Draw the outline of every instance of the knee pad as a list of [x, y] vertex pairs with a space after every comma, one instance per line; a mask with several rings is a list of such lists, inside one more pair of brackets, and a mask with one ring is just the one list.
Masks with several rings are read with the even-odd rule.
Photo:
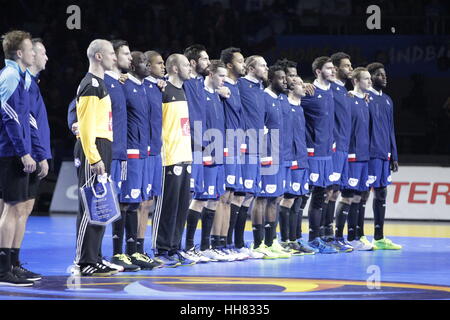
[[376, 199], [381, 201], [385, 201], [387, 196], [387, 188], [375, 188], [375, 197]]

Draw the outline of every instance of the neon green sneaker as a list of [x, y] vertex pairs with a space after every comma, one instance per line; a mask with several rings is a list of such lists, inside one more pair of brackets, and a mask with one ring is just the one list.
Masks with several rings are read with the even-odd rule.
[[289, 258], [291, 257], [291, 253], [287, 252], [286, 251], [279, 243], [277, 240], [274, 240], [272, 246], [268, 248], [270, 251], [278, 256], [278, 258]]
[[263, 259], [277, 259], [278, 257], [278, 255], [274, 254], [264, 243], [260, 243], [262, 244], [257, 248], [253, 248], [253, 243], [251, 246], [251, 251], [252, 249], [255, 253], [256, 252], [260, 253], [264, 255]]
[[389, 239], [385, 238], [383, 238], [379, 240], [373, 240], [372, 245], [373, 243], [374, 249], [375, 250], [398, 250], [402, 249], [402, 246], [394, 243]]
[[371, 245], [372, 243], [368, 240], [366, 236], [363, 236], [358, 239], [366, 245]]

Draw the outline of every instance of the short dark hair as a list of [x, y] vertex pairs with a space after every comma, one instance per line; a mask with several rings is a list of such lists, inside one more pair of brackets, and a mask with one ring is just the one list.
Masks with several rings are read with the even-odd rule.
[[17, 50], [20, 50], [22, 45], [23, 41], [27, 39], [32, 40], [32, 37], [30, 33], [23, 31], [18, 30], [14, 30], [7, 33], [3, 36], [2, 45], [5, 58], [6, 59], [14, 60], [17, 58], [16, 55]]
[[375, 62], [370, 64], [366, 67], [370, 74], [372, 75], [379, 69], [383, 68], [383, 69], [385, 68], [383, 64], [378, 62]]
[[211, 60], [210, 63], [208, 70], [212, 73], [216, 73], [219, 67], [220, 68], [225, 68], [226, 70], [226, 66], [224, 62], [220, 60]]
[[198, 62], [200, 55], [201, 52], [204, 51], [206, 52], [206, 47], [200, 44], [195, 44], [190, 46], [184, 50], [184, 54], [187, 58], [189, 62], [192, 60]]
[[111, 43], [116, 54], [122, 46], [129, 46], [128, 42], [124, 40], [118, 39], [114, 40], [111, 40]]
[[315, 59], [312, 64], [312, 69], [314, 76], [316, 76], [316, 72], [314, 72], [318, 69], [321, 70], [326, 63], [331, 62], [331, 61], [330, 57], [326, 56], [322, 56]]
[[345, 59], [349, 59], [350, 61], [351, 57], [349, 55], [343, 52], [339, 52], [335, 53], [330, 57], [334, 66], [337, 67], [339, 67], [341, 62], [341, 60]]
[[276, 65], [282, 66], [285, 72], [289, 71], [286, 69], [290, 68], [294, 68], [296, 69], [298, 64], [296, 62], [288, 60], [289, 59], [283, 58], [285, 59], [278, 60], [276, 63]]
[[268, 79], [270, 83], [273, 79], [276, 72], [281, 71], [285, 72], [283, 65], [277, 64], [270, 66], [269, 68], [268, 75]]
[[161, 56], [162, 58], [162, 56], [159, 52], [152, 50], [151, 50], [144, 52], [144, 55], [147, 57], [149, 64], [151, 60], [155, 57]]
[[220, 59], [225, 65], [232, 62], [234, 55], [234, 53], [241, 53], [241, 49], [240, 48], [230, 47], [221, 51], [220, 58]]

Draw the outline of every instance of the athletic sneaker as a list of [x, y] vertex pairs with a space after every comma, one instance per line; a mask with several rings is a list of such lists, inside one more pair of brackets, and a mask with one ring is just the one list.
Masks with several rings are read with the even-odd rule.
[[34, 282], [30, 280], [24, 279], [26, 278], [21, 278], [17, 276], [11, 272], [8, 272], [1, 275], [0, 276], [0, 286], [9, 286], [24, 287], [33, 286]]
[[124, 267], [120, 265], [118, 265], [108, 261], [104, 258], [102, 261], [103, 264], [114, 270], [117, 270], [118, 272], [122, 272], [124, 271]]
[[345, 242], [344, 238], [335, 238], [330, 244], [340, 252], [344, 253], [351, 252], [353, 251], [353, 247], [347, 243]]
[[163, 261], [156, 256], [154, 250], [155, 249], [151, 249], [149, 253], [143, 253], [146, 255], [150, 258], [154, 260], [155, 261], [160, 264], [161, 267], [165, 266], [164, 265]]
[[131, 259], [132, 264], [139, 266], [142, 270], [151, 270], [157, 266], [160, 266], [160, 264], [154, 261], [150, 258], [149, 257], [138, 252], [136, 252], [130, 256], [130, 261]]
[[207, 257], [212, 261], [219, 262], [227, 262], [229, 261], [229, 257], [228, 257], [221, 251], [217, 249], [213, 249], [212, 248], [205, 250], [201, 251], [201, 254]]
[[170, 257], [166, 251], [164, 254], [157, 256], [160, 261], [162, 261], [164, 267], [172, 268], [180, 266], [181, 264], [178, 260], [174, 259], [171, 255]]
[[141, 256], [148, 259], [152, 261], [151, 263], [154, 264], [154, 268], [161, 268], [163, 267], [163, 263], [158, 259], [155, 258], [148, 254], [149, 253], [143, 252], [145, 253], [141, 253]]
[[117, 254], [112, 257], [110, 262], [116, 265], [122, 266], [124, 268], [124, 272], [133, 272], [140, 271], [141, 269], [138, 265], [134, 265], [131, 261], [129, 256], [125, 254]]
[[374, 239], [372, 243], [374, 248], [374, 250], [398, 250], [402, 249], [402, 246], [398, 244], [393, 243], [390, 239], [386, 238], [381, 238], [383, 239], [377, 240]]
[[233, 252], [229, 249], [225, 247], [221, 247], [223, 248], [218, 248], [218, 250], [222, 251], [225, 255], [226, 256], [228, 257], [228, 261], [231, 262], [236, 261], [238, 258], [238, 256]]
[[[291, 253], [286, 251], [280, 244], [276, 239], [272, 241], [274, 242], [273, 243], [272, 246], [268, 248], [270, 250], [274, 253], [278, 255], [278, 258], [289, 258], [291, 257]], [[290, 249], [289, 250], [290, 252]]]
[[317, 237], [312, 241], [308, 242], [309, 246], [318, 250], [318, 253], [325, 254], [329, 254], [338, 253], [338, 252], [335, 248], [330, 245], [326, 243], [319, 237]]
[[263, 259], [275, 259], [279, 258], [278, 254], [277, 254], [273, 252], [263, 243], [261, 243], [261, 245], [257, 248], [253, 248], [253, 243], [251, 249], [252, 250], [255, 252], [257, 252], [263, 254]]
[[367, 245], [370, 245], [371, 243], [367, 238], [366, 236], [363, 236], [359, 238], [360, 241]]
[[355, 251], [370, 251], [374, 249], [374, 247], [371, 243], [367, 244], [359, 240], [355, 240], [347, 242], [352, 246]]
[[300, 247], [297, 242], [293, 242], [287, 241], [286, 242], [282, 242], [280, 243], [282, 247], [289, 250], [292, 256], [301, 256], [305, 254], [300, 250]]
[[172, 255], [172, 257], [180, 262], [180, 266], [191, 266], [196, 264], [196, 262], [187, 258], [186, 258], [182, 255], [182, 251], [177, 251], [176, 254]]
[[12, 269], [12, 273], [17, 277], [31, 281], [37, 281], [42, 279], [42, 277], [41, 275], [30, 271], [30, 270], [25, 269], [21, 263], [19, 266], [14, 266]]
[[184, 251], [180, 251], [180, 254], [186, 259], [188, 259], [194, 261], [195, 263], [199, 263], [200, 262], [200, 258], [199, 256], [195, 254], [194, 250], [192, 249], [193, 250]]
[[257, 252], [253, 251], [255, 250], [250, 250], [250, 249], [246, 247], [243, 247], [239, 249], [236, 249], [238, 252], [244, 255], [247, 255], [249, 259], [262, 259], [264, 256], [264, 254]]
[[313, 255], [319, 252], [319, 250], [311, 247], [312, 246], [309, 246], [308, 242], [301, 238], [296, 242], [299, 246], [301, 251], [306, 255]]
[[110, 268], [100, 263], [95, 263], [97, 264], [91, 264], [81, 265], [80, 268], [80, 275], [83, 276], [87, 276], [104, 277], [112, 275], [113, 270]]
[[203, 255], [199, 249], [199, 247], [197, 246], [188, 250], [187, 253], [190, 255], [194, 255], [198, 258], [198, 262], [196, 263], [207, 263], [212, 261], [211, 259]]
[[236, 257], [236, 261], [243, 261], [248, 259], [249, 257], [248, 255], [240, 252], [233, 246], [229, 246], [225, 248], [231, 251], [235, 256]]

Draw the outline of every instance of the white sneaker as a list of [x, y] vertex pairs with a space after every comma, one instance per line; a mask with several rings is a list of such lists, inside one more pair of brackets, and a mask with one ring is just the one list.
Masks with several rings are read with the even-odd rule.
[[208, 249], [200, 252], [200, 253], [213, 261], [218, 261], [222, 262], [229, 261], [227, 256], [222, 252], [220, 250], [214, 249]]
[[123, 272], [124, 271], [124, 267], [110, 262], [104, 259], [102, 261], [103, 264], [112, 269], [116, 270], [120, 272]]
[[199, 263], [207, 263], [212, 261], [212, 260], [205, 256], [199, 251], [195, 248], [193, 248], [187, 251], [187, 252], [190, 256], [191, 257], [196, 257], [196, 262]]
[[239, 261], [243, 261], [248, 259], [249, 258], [248, 255], [245, 254], [238, 251], [237, 249], [233, 248], [231, 250], [234, 254], [236, 256], [236, 260]]
[[243, 248], [237, 249], [235, 249], [237, 253], [238, 253], [242, 256], [246, 258], [244, 259], [249, 259], [251, 258], [250, 251], [248, 248], [244, 247]]
[[359, 240], [354, 240], [348, 242], [353, 248], [356, 251], [370, 251], [374, 249], [374, 246], [370, 243], [367, 244]]
[[196, 263], [198, 263], [200, 261], [200, 257], [197, 256], [193, 251], [194, 250], [189, 250], [187, 251], [180, 251], [180, 254], [186, 259], [188, 259], [194, 261]]
[[237, 260], [237, 256], [231, 249], [227, 248], [223, 248], [219, 250], [224, 253], [228, 258], [229, 259], [228, 261], [230, 262], [235, 261]]
[[248, 248], [249, 254], [251, 259], [263, 259], [265, 255], [263, 253], [259, 252], [253, 250], [253, 246], [254, 246], [252, 243], [251, 248]]

